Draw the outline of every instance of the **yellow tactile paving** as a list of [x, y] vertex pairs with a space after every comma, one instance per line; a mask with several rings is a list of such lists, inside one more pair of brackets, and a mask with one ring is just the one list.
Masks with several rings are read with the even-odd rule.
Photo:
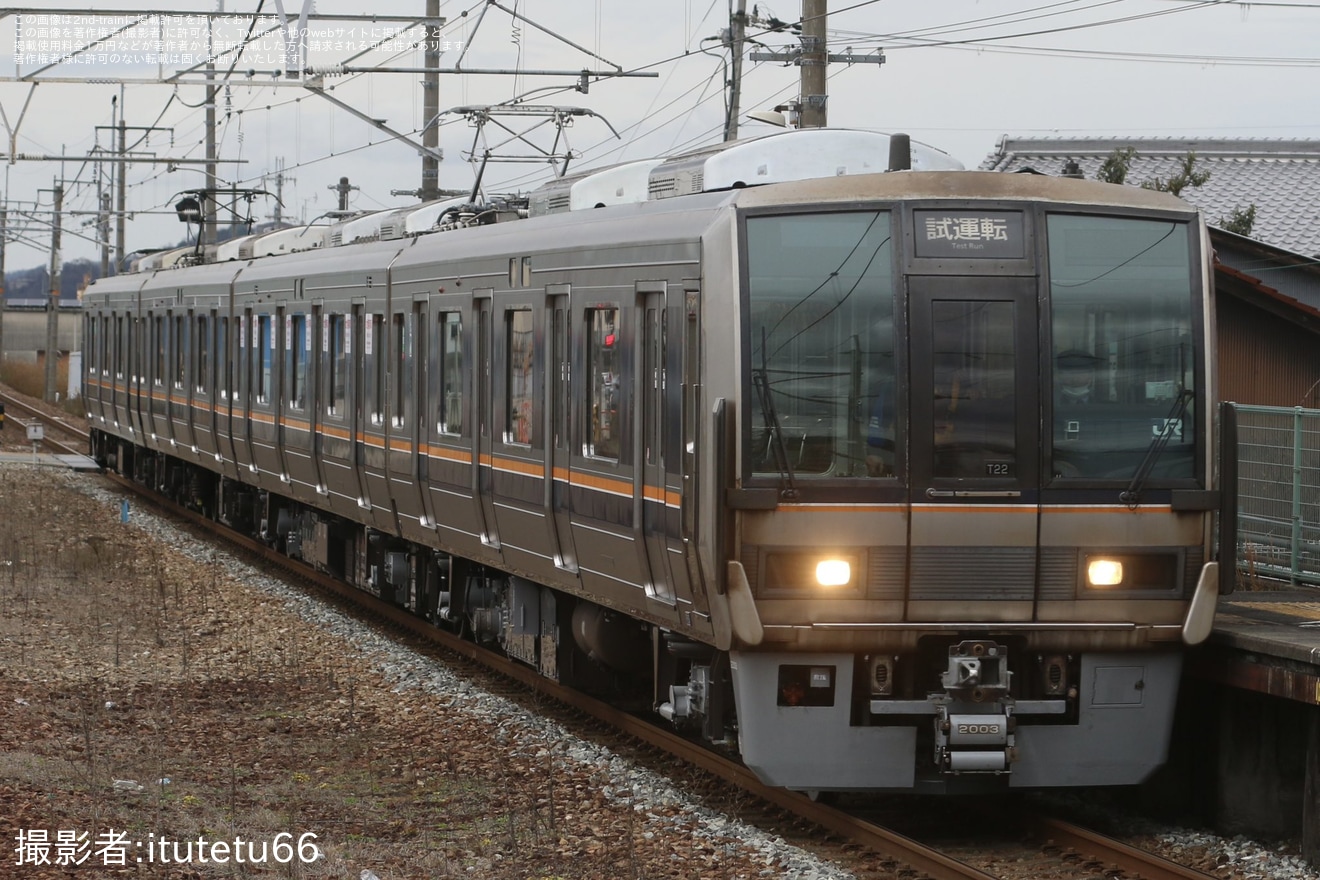
[[1230, 603], [1231, 607], [1258, 610], [1277, 613], [1309, 620], [1320, 620], [1320, 602], [1252, 602], [1234, 601]]

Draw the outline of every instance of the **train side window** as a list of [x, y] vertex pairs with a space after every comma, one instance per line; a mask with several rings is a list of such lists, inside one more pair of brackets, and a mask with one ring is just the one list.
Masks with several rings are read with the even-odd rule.
[[94, 374], [99, 371], [99, 362], [98, 335], [99, 323], [97, 317], [86, 313], [82, 319], [83, 331], [85, 338], [85, 365], [89, 368], [88, 372]]
[[290, 332], [288, 342], [290, 361], [290, 377], [289, 400], [291, 409], [302, 410], [306, 407], [306, 380], [309, 346], [308, 342], [309, 328], [306, 315], [300, 312], [290, 316]]
[[195, 367], [193, 380], [197, 393], [207, 393], [209, 389], [210, 357], [209, 335], [210, 331], [210, 318], [204, 314], [197, 319], [197, 341], [195, 351]]
[[326, 362], [328, 372], [327, 381], [330, 402], [329, 411], [332, 415], [341, 416], [345, 414], [346, 400], [346, 384], [348, 349], [346, 344], [345, 319], [344, 314], [332, 314], [328, 316], [329, 355]]
[[251, 312], [247, 311], [244, 315], [238, 318], [239, 373], [236, 379], [235, 397], [240, 399], [249, 407], [253, 401], [256, 364], [255, 343], [257, 328], [257, 319]]
[[111, 338], [111, 317], [106, 314], [101, 317], [99, 344], [99, 365], [101, 374], [106, 376], [110, 375], [110, 358], [112, 349]]
[[148, 371], [152, 363], [150, 353], [155, 350], [157, 359], [163, 359], [163, 351], [158, 344], [155, 348], [151, 348], [146, 344], [149, 339], [153, 339], [158, 343], [162, 341], [158, 332], [153, 338], [152, 331], [155, 320], [151, 317], [139, 319], [134, 333], [136, 346], [138, 354], [137, 367], [139, 383], [150, 384], [153, 380]]
[[370, 384], [372, 395], [369, 405], [372, 424], [383, 424], [383, 413], [385, 394], [384, 318], [383, 314], [367, 314], [365, 318], [366, 324], [365, 328], [367, 365], [371, 377]]
[[174, 365], [173, 386], [181, 390], [185, 388], [189, 343], [189, 332], [190, 328], [186, 316], [176, 315], [173, 321]]
[[272, 366], [272, 352], [275, 341], [271, 331], [271, 315], [261, 314], [257, 316], [257, 330], [254, 340], [256, 395], [257, 402], [264, 404], [269, 402], [269, 396]]
[[439, 397], [437, 417], [437, 429], [443, 434], [458, 435], [462, 434], [463, 388], [462, 384], [464, 363], [463, 358], [461, 312], [445, 312], [438, 315], [437, 320], [438, 343], [436, 347], [439, 376]]
[[391, 340], [393, 351], [393, 378], [391, 414], [392, 423], [396, 428], [405, 425], [408, 382], [408, 359], [406, 314], [402, 312], [392, 314]]
[[590, 423], [587, 428], [587, 442], [584, 447], [584, 454], [591, 457], [618, 460], [620, 451], [619, 396], [619, 381], [617, 359], [618, 335], [618, 308], [599, 308], [588, 310], [586, 374], [589, 378], [586, 386], [589, 397], [586, 410]]
[[152, 376], [153, 384], [163, 386], [167, 360], [168, 326], [163, 316], [154, 316], [153, 325], [154, 336], [152, 350], [156, 352], [155, 370]]
[[534, 360], [533, 314], [529, 309], [506, 312], [506, 350], [508, 360], [506, 366], [507, 385], [505, 421], [506, 428], [505, 442], [523, 445], [531, 445], [534, 433], [533, 403], [535, 392], [533, 379]]
[[215, 346], [216, 358], [216, 378], [217, 392], [220, 399], [227, 399], [229, 390], [230, 370], [230, 360], [228, 348], [228, 331], [229, 321], [228, 317], [222, 316], [216, 319], [216, 342]]
[[124, 377], [124, 363], [125, 353], [128, 347], [125, 343], [125, 328], [124, 330], [125, 318], [121, 315], [115, 316], [116, 328], [116, 335], [117, 345], [115, 363], [115, 378], [122, 380]]

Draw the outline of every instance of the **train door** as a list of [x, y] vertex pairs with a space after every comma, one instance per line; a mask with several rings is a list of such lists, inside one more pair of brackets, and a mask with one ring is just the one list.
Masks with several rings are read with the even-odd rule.
[[571, 529], [570, 441], [571, 413], [571, 341], [570, 284], [557, 284], [548, 286], [544, 319], [548, 326], [545, 334], [548, 344], [545, 378], [545, 429], [546, 445], [545, 470], [545, 506], [548, 513], [556, 565], [568, 571], [577, 572], [577, 564]]
[[[190, 355], [192, 312], [181, 307], [170, 311], [168, 319], [170, 325], [167, 335], [170, 340], [170, 352], [166, 375], [167, 417], [165, 421], [172, 449], [177, 446], [189, 447], [191, 443], [187, 429], [191, 402], [187, 366]], [[178, 295], [181, 299], [182, 291]]]
[[234, 339], [238, 331], [238, 319], [232, 319], [228, 310], [216, 314], [215, 360], [216, 380], [215, 402], [216, 406], [215, 429], [217, 433], [216, 446], [221, 459], [223, 473], [231, 478], [237, 476], [237, 461], [233, 438], [235, 430], [234, 412], [237, 394], [238, 375], [237, 371], [238, 357]]
[[309, 435], [307, 447], [312, 457], [312, 469], [317, 495], [327, 495], [327, 480], [323, 459], [324, 451], [322, 442], [325, 410], [325, 389], [323, 383], [325, 356], [330, 344], [328, 327], [324, 319], [324, 300], [316, 299], [312, 304], [306, 327], [306, 346], [308, 363], [305, 377], [307, 400], [306, 404], [309, 426]]
[[185, 454], [196, 446], [196, 439], [192, 431], [194, 407], [197, 398], [195, 388], [197, 384], [195, 354], [198, 342], [195, 338], [198, 332], [197, 312], [193, 309], [180, 309], [174, 316], [174, 337], [177, 343], [174, 354], [173, 387], [171, 394], [171, 436], [180, 449], [178, 454]]
[[213, 462], [216, 450], [216, 386], [214, 380], [214, 361], [215, 309], [198, 309], [195, 321], [196, 336], [193, 360], [193, 376], [190, 384], [195, 398], [191, 421], [194, 444], [205, 458]]
[[356, 491], [358, 507], [364, 508], [368, 505], [366, 485], [363, 480], [362, 469], [365, 462], [365, 443], [364, 428], [367, 416], [365, 350], [367, 336], [366, 319], [366, 299], [358, 296], [351, 301], [351, 312], [348, 319], [350, 325], [346, 331], [348, 361], [352, 365], [349, 395], [351, 401], [348, 406], [349, 418], [348, 433], [351, 443], [349, 474], [350, 488]]
[[148, 349], [155, 341], [152, 331], [153, 322], [152, 315], [149, 311], [144, 315], [134, 318], [130, 332], [133, 338], [129, 350], [134, 353], [132, 367], [133, 371], [132, 390], [130, 397], [131, 420], [136, 428], [141, 443], [146, 444], [148, 437], [152, 432], [151, 423], [151, 401], [152, 383], [148, 372], [154, 360], [154, 353]]
[[496, 523], [493, 494], [494, 486], [493, 469], [494, 394], [492, 365], [493, 359], [493, 307], [491, 291], [476, 291], [473, 301], [475, 321], [475, 345], [476, 363], [474, 392], [476, 416], [476, 452], [473, 471], [473, 493], [478, 502], [482, 543], [496, 550], [500, 546]]
[[292, 497], [306, 501], [312, 499], [322, 484], [316, 443], [318, 392], [316, 381], [316, 343], [320, 336], [315, 330], [319, 309], [296, 302], [304, 299], [304, 279], [294, 279], [294, 302], [284, 317], [284, 349], [281, 359], [283, 374], [279, 416], [281, 428], [279, 437], [282, 473]]
[[414, 297], [409, 309], [407, 302], [398, 300], [391, 318], [390, 341], [393, 383], [390, 390], [389, 449], [387, 457], [392, 499], [405, 537], [415, 540], [427, 540], [431, 534], [425, 513], [425, 487], [423, 483], [423, 453], [428, 436], [425, 422], [427, 410], [427, 298], [425, 294]]
[[236, 352], [231, 413], [231, 437], [235, 438], [234, 448], [235, 460], [239, 467], [253, 470], [251, 416], [252, 396], [254, 392], [254, 356], [252, 350], [256, 343], [256, 332], [255, 317], [250, 307], [235, 312]]
[[274, 376], [271, 386], [272, 415], [275, 423], [274, 442], [275, 461], [279, 478], [287, 486], [290, 482], [290, 470], [288, 451], [291, 436], [296, 436], [290, 412], [296, 404], [293, 385], [295, 348], [302, 342], [300, 337], [296, 342], [294, 337], [302, 331], [304, 320], [302, 313], [293, 311], [296, 306], [292, 301], [289, 307], [281, 306], [277, 308], [272, 334]]
[[635, 416], [634, 520], [635, 538], [643, 553], [643, 572], [648, 575], [646, 589], [649, 598], [670, 605], [675, 601], [668, 549], [669, 517], [671, 493], [667, 486], [664, 450], [665, 404], [666, 379], [665, 282], [638, 285], [637, 332]]
[[112, 313], [113, 341], [113, 353], [111, 357], [111, 376], [112, 380], [111, 393], [113, 419], [115, 426], [125, 423], [127, 411], [126, 406], [126, 382], [124, 364], [126, 349], [124, 337], [125, 316], [123, 312], [117, 310]]
[[[909, 619], [1031, 619], [1036, 571], [1039, 405], [1037, 398], [1037, 315], [1035, 278], [1002, 277], [913, 277], [908, 280], [910, 336], [910, 401], [911, 555], [908, 603]], [[977, 570], [979, 577], [969, 580], [953, 572]]]
[[[279, 356], [283, 313], [281, 309], [254, 312], [251, 340], [251, 382], [248, 406], [252, 472], [283, 476], [283, 466], [278, 460], [278, 442], [277, 425], [280, 375]], [[265, 304], [254, 307], [269, 309]]]
[[170, 367], [170, 317], [168, 311], [151, 312], [152, 345], [150, 349], [152, 356], [152, 367], [150, 373], [150, 447], [158, 450], [160, 441], [167, 441], [170, 435], [169, 425]]

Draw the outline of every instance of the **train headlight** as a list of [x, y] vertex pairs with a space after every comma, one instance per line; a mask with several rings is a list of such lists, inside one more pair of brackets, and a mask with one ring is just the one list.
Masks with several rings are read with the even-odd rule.
[[851, 565], [848, 560], [840, 559], [824, 559], [817, 563], [815, 572], [817, 583], [823, 587], [835, 587], [848, 585], [851, 581]]
[[1117, 559], [1097, 557], [1089, 559], [1087, 566], [1087, 577], [1088, 585], [1092, 587], [1109, 587], [1118, 586], [1123, 583], [1123, 563]]
[[858, 582], [866, 569], [864, 557], [840, 549], [826, 548], [803, 552], [772, 552], [764, 554], [760, 578], [762, 589], [784, 595], [818, 595], [825, 593], [839, 597], [859, 588]]
[[1115, 592], [1160, 592], [1175, 596], [1184, 586], [1182, 554], [1175, 548], [1145, 548], [1128, 552], [1097, 551], [1093, 554], [1084, 554], [1085, 588]]

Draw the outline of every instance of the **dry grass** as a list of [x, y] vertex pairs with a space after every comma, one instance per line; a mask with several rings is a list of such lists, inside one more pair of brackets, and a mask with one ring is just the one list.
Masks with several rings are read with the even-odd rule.
[[[36, 399], [44, 399], [45, 391], [45, 360], [43, 354], [34, 362], [0, 361], [0, 384], [6, 385], [20, 393]], [[59, 397], [59, 407], [71, 414], [80, 416], [85, 414], [81, 400], [67, 398], [68, 366], [67, 358], [57, 358], [55, 388]]]
[[[504, 726], [459, 710], [460, 696], [395, 690], [366, 666], [353, 646], [308, 628], [276, 601], [239, 583], [219, 557], [199, 562], [180, 559], [119, 518], [117, 505], [96, 505], [61, 481], [35, 477], [38, 470], [0, 467], [0, 509], [26, 513], [6, 517], [0, 532], [0, 836], [14, 844], [21, 829], [86, 831], [93, 839], [112, 828], [135, 839], [274, 841], [276, 834], [312, 832], [325, 858], [312, 865], [138, 865], [131, 875], [143, 877], [271, 876], [356, 878], [366, 868], [383, 878], [665, 878], [757, 876], [742, 859], [690, 838], [681, 821], [659, 828], [610, 795], [598, 769], [571, 765]], [[55, 880], [63, 869], [23, 865], [23, 880]]]

